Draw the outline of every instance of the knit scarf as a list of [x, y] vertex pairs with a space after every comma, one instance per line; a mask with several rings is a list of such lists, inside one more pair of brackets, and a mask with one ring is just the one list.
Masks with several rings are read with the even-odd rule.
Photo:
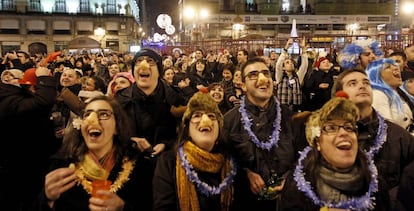
[[[231, 170], [230, 160], [226, 160], [222, 154], [214, 154], [203, 150], [190, 141], [186, 141], [183, 146], [187, 161], [192, 165], [195, 170], [213, 173], [217, 173], [221, 171], [221, 178], [224, 179], [228, 174]], [[199, 211], [200, 209], [195, 184], [191, 182], [188, 178], [186, 172], [186, 168], [182, 167], [179, 155], [177, 155], [176, 162], [176, 175], [178, 194], [179, 203], [181, 211]], [[229, 210], [232, 198], [233, 192], [233, 188], [231, 184], [230, 186], [221, 193], [221, 211], [225, 211]]]

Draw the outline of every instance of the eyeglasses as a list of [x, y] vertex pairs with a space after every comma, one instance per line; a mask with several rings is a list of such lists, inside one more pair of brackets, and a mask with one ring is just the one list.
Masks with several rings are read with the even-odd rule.
[[217, 117], [215, 113], [210, 112], [206, 113], [207, 112], [202, 112], [196, 111], [198, 112], [194, 112], [191, 117], [190, 121], [193, 123], [199, 123], [201, 121], [202, 117], [204, 114], [207, 115], [208, 118], [213, 121], [218, 119], [217, 118]]
[[158, 64], [155, 64], [158, 62], [150, 57], [144, 56], [141, 57], [138, 57], [136, 61], [136, 64], [139, 64], [144, 60], [148, 61], [146, 62], [149, 63], [150, 66], [154, 66]]
[[266, 77], [269, 78], [271, 77], [271, 72], [269, 70], [263, 69], [265, 70], [254, 70], [248, 73], [247, 73], [245, 77], [249, 78], [251, 80], [257, 80], [260, 72], [261, 73]]
[[82, 115], [82, 119], [84, 120], [89, 117], [92, 112], [95, 112], [97, 115], [99, 120], [106, 120], [110, 119], [110, 118], [113, 114], [113, 112], [109, 110], [103, 109], [101, 110], [86, 110]]
[[321, 130], [330, 135], [332, 135], [338, 133], [339, 129], [342, 128], [346, 131], [349, 132], [356, 132], [357, 130], [357, 126], [352, 124], [353, 123], [346, 123], [343, 125], [330, 124], [324, 125]]

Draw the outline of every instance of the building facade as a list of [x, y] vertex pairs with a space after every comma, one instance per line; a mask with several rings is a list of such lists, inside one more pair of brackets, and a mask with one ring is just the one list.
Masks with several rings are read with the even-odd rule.
[[244, 49], [247, 45], [253, 51], [254, 41], [261, 42], [260, 47], [279, 47], [284, 46], [286, 39], [290, 37], [293, 23], [295, 20], [298, 37], [305, 36], [311, 45], [324, 48], [328, 46], [332, 48], [337, 46], [341, 47], [355, 39], [363, 39], [367, 37], [376, 37], [385, 45], [400, 48], [413, 43], [413, 37], [410, 28], [414, 15], [414, 11], [410, 14], [401, 14], [400, 10], [404, 3], [411, 0], [206, 0], [202, 1], [194, 0], [179, 0], [178, 4], [180, 12], [179, 18], [180, 22], [179, 28], [180, 40], [183, 45], [193, 45], [205, 46], [207, 42], [212, 42], [216, 40], [227, 40], [223, 45], [221, 41], [221, 48], [226, 47], [226, 43], [231, 47], [235, 41], [251, 43], [240, 46]]
[[2, 55], [13, 50], [23, 50], [32, 54], [39, 53], [45, 53], [57, 51], [66, 51], [68, 52], [84, 50], [98, 51], [103, 50], [125, 52], [130, 50], [131, 46], [135, 46], [140, 44], [141, 33], [140, 22], [140, 11], [137, 2], [133, 0], [2, 0], [0, 3], [0, 48]]

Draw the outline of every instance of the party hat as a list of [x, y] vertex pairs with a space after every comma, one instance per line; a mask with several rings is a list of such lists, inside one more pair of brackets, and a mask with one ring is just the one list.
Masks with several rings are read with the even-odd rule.
[[292, 23], [292, 27], [290, 37], [293, 38], [297, 38], [298, 36], [296, 26], [296, 19], [293, 19]]

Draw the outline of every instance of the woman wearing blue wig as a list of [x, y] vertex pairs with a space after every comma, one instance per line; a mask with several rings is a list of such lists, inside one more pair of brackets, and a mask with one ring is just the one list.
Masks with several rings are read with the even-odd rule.
[[385, 118], [408, 130], [413, 121], [413, 117], [412, 112], [409, 106], [405, 100], [399, 95], [399, 88], [402, 84], [401, 73], [399, 69], [398, 65], [394, 60], [386, 58], [382, 58], [374, 61], [369, 64], [366, 70], [373, 89], [373, 102], [372, 106]]

